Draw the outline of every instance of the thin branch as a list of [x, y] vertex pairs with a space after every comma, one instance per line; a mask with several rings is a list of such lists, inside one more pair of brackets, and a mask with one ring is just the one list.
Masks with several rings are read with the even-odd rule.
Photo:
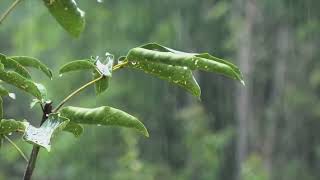
[[6, 136], [3, 137], [15, 148], [26, 161], [27, 163], [28, 161], [28, 159], [21, 149], [8, 137]]
[[0, 23], [1, 25], [4, 20], [10, 13], [22, 0], [17, 0], [15, 1], [11, 4], [11, 5], [4, 13], [1, 17], [0, 19]]
[[[87, 83], [76, 90], [69, 95], [63, 100], [59, 103], [59, 104], [53, 111], [53, 112], [57, 112], [62, 106], [74, 96], [79, 93], [86, 88], [100, 80], [104, 77], [102, 74], [101, 76]], [[115, 71], [123, 67], [128, 64], [128, 61], [124, 62], [120, 64], [118, 64], [114, 66], [113, 65], [112, 71]]]
[[69, 95], [63, 100], [61, 102], [53, 111], [53, 112], [57, 112], [65, 103], [75, 95], [77, 94], [86, 88], [98, 81], [104, 77], [102, 76], [99, 77], [87, 83], [76, 90]]

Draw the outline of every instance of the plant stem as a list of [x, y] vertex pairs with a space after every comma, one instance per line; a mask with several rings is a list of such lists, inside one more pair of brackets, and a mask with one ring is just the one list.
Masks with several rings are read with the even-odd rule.
[[[32, 175], [35, 167], [36, 162], [40, 148], [40, 146], [36, 145], [34, 145], [31, 153], [29, 161], [24, 174], [24, 180], [31, 180]], [[45, 106], [44, 106], [42, 119], [40, 125], [40, 126], [44, 123], [47, 118], [48, 114], [50, 114], [52, 111], [52, 103], [50, 102], [46, 102]]]
[[4, 20], [10, 13], [22, 0], [17, 0], [12, 3], [12, 4], [5, 12], [1, 17], [0, 19], [0, 23], [1, 25]]
[[[102, 76], [87, 83], [76, 90], [69, 95], [63, 100], [61, 102], [53, 111], [52, 108], [51, 102], [47, 102], [43, 108], [43, 113], [42, 120], [40, 125], [42, 125], [45, 121], [47, 119], [47, 115], [48, 115], [53, 112], [57, 112], [64, 104], [74, 96], [86, 88], [103, 78], [104, 77], [102, 74]], [[31, 177], [33, 173], [38, 155], [39, 154], [40, 146], [34, 145], [28, 163], [24, 176], [24, 180], [31, 180]], [[126, 65], [127, 65], [128, 61], [123, 62], [123, 63], [115, 65], [112, 69], [112, 71], [118, 70]]]
[[21, 149], [9, 138], [9, 137], [5, 136], [4, 137], [13, 147], [14, 145], [14, 147], [27, 162], [28, 162], [28, 159]]
[[102, 76], [99, 77], [87, 83], [76, 90], [69, 95], [63, 100], [61, 102], [53, 111], [53, 112], [57, 112], [65, 103], [75, 95], [77, 94], [86, 88], [98, 81], [104, 77]]
[[[69, 95], [63, 100], [59, 103], [59, 104], [53, 111], [53, 112], [57, 112], [64, 104], [74, 96], [83, 90], [96, 82], [100, 80], [105, 76], [102, 75], [96, 79], [93, 80], [87, 83], [76, 90]], [[127, 66], [128, 61], [126, 61], [120, 64], [116, 64], [118, 65], [113, 66], [112, 71], [115, 71], [125, 66], [126, 64]]]

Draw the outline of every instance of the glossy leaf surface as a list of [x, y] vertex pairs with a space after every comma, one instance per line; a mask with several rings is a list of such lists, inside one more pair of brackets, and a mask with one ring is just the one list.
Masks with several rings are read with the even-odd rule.
[[117, 109], [111, 107], [105, 106], [97, 108], [87, 108], [73, 107], [69, 106], [64, 108], [60, 110], [61, 116], [68, 118], [72, 122], [82, 124], [89, 124], [110, 126], [118, 126], [123, 127], [132, 128], [138, 131], [144, 135], [148, 137], [149, 135], [147, 130], [143, 124], [136, 118], [132, 116], [127, 113]]
[[22, 134], [25, 130], [25, 129], [29, 127], [29, 123], [24, 121], [24, 122], [11, 119], [3, 119], [1, 120], [0, 121], [0, 134], [6, 135], [7, 134], [14, 132], [22, 132]]
[[148, 44], [137, 48], [131, 49], [126, 58], [131, 62], [135, 63], [140, 62], [151, 62], [160, 63], [177, 66], [186, 67], [190, 68], [192, 70], [201, 70], [205, 71], [218, 73], [226, 76], [230, 78], [238, 80], [242, 83], [244, 83], [241, 73], [236, 66], [228, 62], [212, 56], [208, 54], [202, 54], [186, 53], [170, 49], [163, 46], [152, 43], [153, 44]]
[[[104, 77], [95, 83], [95, 91], [96, 95], [98, 95], [104, 92], [108, 89], [109, 85], [109, 80], [110, 78], [106, 76], [104, 76]], [[96, 79], [100, 77], [101, 75], [98, 71], [94, 70], [93, 75], [93, 79]]]
[[51, 80], [52, 78], [52, 73], [50, 69], [43, 63], [37, 59], [32, 57], [24, 56], [11, 56], [9, 58], [14, 60], [20, 64], [25, 67], [31, 67], [39, 70], [46, 74]]
[[52, 15], [63, 28], [71, 35], [75, 37], [78, 37], [84, 29], [85, 25], [85, 17], [84, 19], [85, 13], [80, 9], [79, 9], [75, 0], [43, 0], [46, 6]]
[[146, 62], [141, 61], [141, 62], [128, 63], [130, 64], [128, 66], [145, 72], [145, 73], [153, 75], [161, 79], [166, 80], [181, 87], [185, 89], [193, 95], [199, 98], [201, 94], [201, 90], [193, 75], [191, 70], [189, 68], [185, 67], [175, 66], [163, 64], [162, 63]]
[[2, 63], [6, 71], [7, 70], [11, 70], [17, 73], [26, 78], [30, 79], [31, 77], [28, 71], [20, 64], [16, 61], [5, 56], [1, 54], [0, 55], [0, 63]]
[[72, 61], [64, 65], [60, 68], [59, 73], [60, 75], [65, 73], [74, 71], [85, 70], [95, 69], [95, 67], [94, 63], [89, 60], [90, 59], [86, 59], [84, 60], [78, 60]]
[[0, 79], [5, 82], [18, 88], [32, 95], [40, 100], [42, 99], [42, 95], [36, 84], [32, 81], [26, 78], [15, 72], [11, 71], [5, 71], [5, 70], [0, 68]]

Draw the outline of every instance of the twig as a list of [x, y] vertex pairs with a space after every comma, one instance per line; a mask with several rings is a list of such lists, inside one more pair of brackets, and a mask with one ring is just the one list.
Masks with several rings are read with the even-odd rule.
[[6, 136], [3, 137], [15, 148], [26, 161], [27, 163], [28, 161], [28, 159], [21, 149], [8, 137]]
[[86, 88], [98, 81], [104, 77], [105, 76], [101, 76], [87, 83], [76, 90], [69, 95], [63, 100], [61, 102], [53, 111], [53, 112], [57, 112], [65, 103], [75, 95], [77, 94]]
[[[53, 111], [53, 112], [57, 112], [64, 104], [74, 96], [79, 93], [86, 88], [100, 80], [104, 77], [102, 74], [101, 76], [87, 83], [76, 90], [69, 95], [63, 100], [62, 100], [59, 104]], [[120, 64], [116, 64], [118, 65], [113, 66], [112, 71], [115, 71], [125, 66], [128, 62], [127, 61]]]
[[4, 20], [10, 13], [22, 0], [17, 0], [15, 1], [11, 4], [11, 5], [5, 12], [1, 17], [0, 19], [0, 23], [1, 25]]

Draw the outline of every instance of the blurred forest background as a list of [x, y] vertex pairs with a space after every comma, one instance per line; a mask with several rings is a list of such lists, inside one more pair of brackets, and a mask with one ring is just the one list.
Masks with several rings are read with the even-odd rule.
[[[51, 81], [34, 71], [34, 78], [49, 87], [49, 94], [56, 104], [71, 91], [90, 80], [90, 75], [82, 72], [70, 74], [59, 77], [58, 67], [71, 60], [87, 58], [93, 55], [100, 55], [107, 51], [116, 55], [125, 55], [129, 49], [148, 42], [155, 42], [180, 50], [192, 52], [209, 52], [217, 56], [231, 61], [240, 66], [245, 76], [246, 87], [242, 87], [239, 83], [214, 74], [196, 72], [196, 76], [202, 88], [201, 102], [192, 97], [183, 90], [168, 83], [133, 70], [122, 70], [114, 74], [108, 92], [96, 98], [92, 89], [88, 89], [68, 104], [77, 106], [90, 107], [108, 105], [122, 109], [140, 118], [147, 126], [151, 137], [147, 139], [132, 130], [109, 127], [99, 127], [87, 126], [83, 135], [77, 139], [66, 133], [55, 138], [51, 154], [42, 149], [34, 176], [35, 180], [79, 179], [84, 180], [106, 179], [111, 180], [231, 180], [320, 180], [320, 174], [320, 36], [320, 0], [314, 0], [118, 0], [104, 0], [103, 4], [95, 1], [78, 0], [79, 6], [86, 11], [87, 24], [85, 32], [77, 39], [71, 38], [56, 22], [47, 11], [40, 1], [27, 0], [22, 2], [19, 6], [0, 26], [0, 52], [9, 55], [24, 55], [37, 57], [55, 70], [55, 78]], [[12, 180], [21, 179], [26, 164], [13, 147], [6, 143], [0, 151], [0, 180]], [[25, 118], [37, 124], [41, 117], [39, 108], [29, 109], [30, 99], [18, 92], [16, 100], [5, 99], [5, 117]], [[22, 142], [20, 136], [11, 136], [29, 156], [31, 145]], [[0, 12], [4, 12], [12, 0], [1, 0]]]

